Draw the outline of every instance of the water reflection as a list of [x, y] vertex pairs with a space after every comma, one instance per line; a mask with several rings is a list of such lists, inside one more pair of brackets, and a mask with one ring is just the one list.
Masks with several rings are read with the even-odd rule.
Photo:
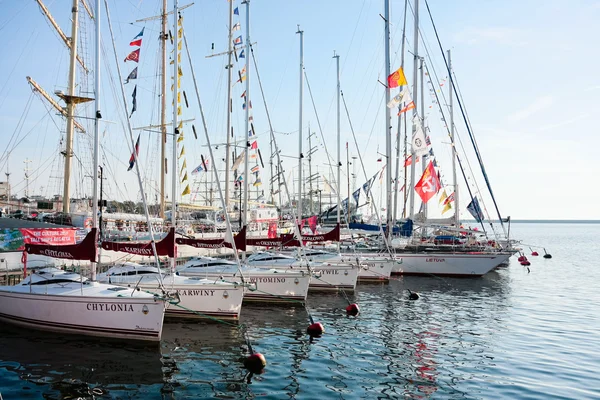
[[138, 385], [152, 386], [156, 384], [159, 388], [163, 381], [163, 374], [160, 351], [156, 346], [147, 347], [126, 343], [86, 338], [76, 336], [37, 332], [5, 326], [0, 329], [0, 376], [5, 383], [2, 392], [5, 398], [20, 398], [19, 391], [25, 388], [33, 389], [38, 388], [46, 399], [75, 397], [90, 398], [110, 392], [110, 387], [119, 386], [120, 390], [136, 392]]

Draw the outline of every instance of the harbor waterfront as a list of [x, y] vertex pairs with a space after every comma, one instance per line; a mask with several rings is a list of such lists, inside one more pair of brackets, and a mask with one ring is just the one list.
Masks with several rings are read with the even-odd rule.
[[[532, 262], [529, 271], [512, 257], [509, 265], [475, 279], [416, 277], [393, 278], [389, 284], [360, 285], [348, 296], [362, 308], [358, 317], [346, 317], [346, 299], [339, 293], [311, 293], [306, 301], [313, 318], [325, 325], [325, 335], [311, 341], [305, 331], [309, 323], [306, 311], [299, 307], [243, 305], [239, 322], [246, 326], [254, 349], [265, 355], [268, 364], [263, 374], [250, 376], [240, 360], [247, 355], [246, 344], [237, 326], [217, 323], [188, 323], [165, 321], [160, 346], [142, 347], [126, 343], [20, 329], [4, 324], [0, 326], [0, 393], [4, 399], [122, 398], [133, 399], [264, 398], [349, 398], [584, 399], [600, 398], [600, 379], [596, 373], [600, 365], [600, 330], [598, 284], [600, 273], [595, 266], [597, 238], [600, 234], [600, 223], [518, 223], [513, 226], [515, 235], [526, 244], [543, 245], [553, 258], [531, 257], [528, 246], [522, 246]], [[421, 299], [409, 302], [406, 289], [418, 292]]]

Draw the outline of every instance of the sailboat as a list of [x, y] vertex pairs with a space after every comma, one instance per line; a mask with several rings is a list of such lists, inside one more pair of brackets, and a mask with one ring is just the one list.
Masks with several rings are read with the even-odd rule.
[[[239, 319], [244, 291], [244, 286], [240, 283], [227, 281], [217, 278], [212, 280], [184, 277], [175, 274], [176, 241], [175, 232], [177, 224], [176, 215], [176, 204], [172, 203], [171, 220], [171, 228], [167, 236], [157, 243], [137, 243], [103, 242], [102, 249], [126, 252], [132, 254], [142, 255], [169, 256], [171, 263], [171, 274], [166, 274], [157, 266], [149, 266], [130, 262], [122, 263], [113, 266], [105, 273], [100, 275], [98, 279], [102, 281], [128, 287], [133, 285], [157, 294], [161, 293], [165, 287], [172, 291], [177, 291], [180, 301], [176, 304], [169, 303], [165, 314], [170, 317], [199, 318], [209, 318], [216, 317], [235, 320]], [[174, 100], [173, 105], [174, 109], [172, 126], [175, 133], [173, 136], [172, 179], [172, 199], [177, 199], [177, 171], [179, 171], [177, 158], [178, 126], [178, 102]], [[176, 52], [173, 58], [174, 64], [174, 77], [179, 81], [181, 68], [177, 65], [181, 54]], [[174, 20], [174, 31], [183, 30], [175, 1]], [[182, 44], [182, 39], [179, 34], [174, 48], [178, 52]], [[177, 100], [178, 96], [179, 83], [173, 86], [173, 98]], [[163, 16], [167, 13], [163, 1]]]
[[[163, 297], [134, 289], [99, 283], [85, 278], [79, 274], [52, 268], [46, 268], [31, 274], [16, 286], [0, 286], [0, 321], [14, 324], [28, 328], [76, 334], [146, 341], [160, 341], [166, 301]], [[94, 172], [93, 220], [92, 229], [80, 244], [61, 246], [28, 244], [25, 249], [27, 253], [44, 255], [56, 258], [75, 260], [89, 260], [92, 264], [92, 275], [94, 279], [97, 257], [97, 238], [98, 174]], [[100, 83], [100, 1], [96, 0], [96, 35], [95, 94], [94, 171], [98, 171], [99, 161]], [[74, 80], [76, 56], [76, 50], [71, 49], [69, 94], [65, 97], [74, 95]], [[79, 0], [74, 0], [72, 8], [73, 26], [73, 38], [76, 38]], [[69, 113], [68, 117], [72, 122], [73, 114]]]

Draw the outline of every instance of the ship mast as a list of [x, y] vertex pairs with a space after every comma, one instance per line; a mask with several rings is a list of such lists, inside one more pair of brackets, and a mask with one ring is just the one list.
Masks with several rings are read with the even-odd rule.
[[160, 195], [160, 208], [159, 213], [160, 217], [164, 219], [165, 215], [165, 190], [166, 166], [167, 161], [166, 156], [167, 131], [166, 128], [166, 105], [167, 81], [166, 77], [167, 61], [167, 50], [166, 48], [168, 36], [167, 25], [167, 0], [163, 0], [161, 19], [161, 33], [160, 37], [161, 41], [162, 65], [161, 72], [161, 119], [160, 123], [161, 135], [161, 162]]

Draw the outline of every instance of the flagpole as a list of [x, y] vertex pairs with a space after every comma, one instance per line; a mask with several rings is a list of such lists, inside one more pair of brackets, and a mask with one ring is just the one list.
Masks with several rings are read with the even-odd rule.
[[[414, 37], [413, 60], [413, 101], [415, 105], [413, 112], [412, 134], [413, 138], [416, 132], [418, 120], [416, 119], [417, 115], [417, 107], [416, 107], [418, 95], [418, 62], [419, 56], [418, 56], [419, 12], [419, 0], [415, 0], [414, 13]], [[415, 213], [415, 192], [414, 188], [415, 184], [415, 172], [416, 157], [414, 153], [414, 148], [411, 151], [411, 172], [410, 203], [410, 217], [414, 219]]]
[[225, 149], [226, 153], [225, 158], [225, 208], [226, 206], [225, 212], [227, 212], [229, 208], [230, 190], [230, 167], [231, 159], [230, 161], [231, 133], [231, 122], [232, 102], [231, 98], [232, 76], [232, 71], [233, 67], [232, 63], [233, 45], [232, 18], [233, 20], [233, 0], [229, 1], [229, 22], [228, 45], [228, 56], [227, 73], [228, 77], [227, 90], [227, 104], [226, 108], [227, 112], [226, 133], [226, 145]]
[[[397, 216], [398, 198], [398, 184], [400, 161], [401, 128], [402, 114], [399, 112], [398, 119], [396, 146], [397, 146], [396, 151], [395, 181], [393, 208], [393, 221], [396, 221]], [[401, 67], [404, 73], [405, 46], [406, 40], [406, 26], [407, 8], [408, 0], [405, 0], [403, 28], [401, 50]], [[403, 159], [406, 160], [406, 131], [404, 143], [405, 146]], [[404, 185], [406, 185], [406, 166], [404, 169]], [[400, 108], [404, 105], [401, 103]], [[406, 115], [404, 115], [404, 119], [406, 119]], [[405, 189], [404, 193], [406, 193]]]
[[167, 133], [166, 110], [167, 104], [166, 100], [167, 94], [167, 81], [166, 77], [167, 69], [167, 41], [168, 37], [167, 28], [167, 0], [163, 0], [161, 19], [162, 32], [161, 33], [161, 51], [162, 55], [161, 82], [161, 150], [161, 164], [160, 171], [161, 175], [160, 180], [160, 217], [164, 219], [165, 218], [166, 176], [166, 153]]
[[452, 171], [454, 187], [454, 195], [455, 213], [454, 217], [455, 221], [455, 226], [458, 227], [460, 226], [459, 203], [459, 199], [458, 184], [456, 170], [456, 160], [457, 154], [455, 144], [454, 119], [453, 114], [453, 84], [451, 60], [451, 50], [447, 50], [448, 58], [449, 86], [449, 102], [450, 124], [450, 132], [452, 151]]
[[[100, 131], [99, 126], [101, 117], [100, 108], [100, 20], [100, 0], [96, 0], [95, 31], [95, 56], [94, 79], [94, 95], [95, 99], [94, 104], [95, 110], [93, 146], [93, 187], [92, 210], [92, 229], [98, 229], [98, 183], [99, 161], [99, 141]], [[91, 262], [91, 280], [96, 281], [97, 262]], [[94, 239], [97, 241], [97, 237]]]
[[[245, 0], [241, 3], [246, 5], [246, 61], [245, 65], [246, 71], [246, 87], [245, 91], [246, 95], [245, 100], [246, 104], [245, 111], [245, 144], [246, 142], [245, 150], [244, 165], [245, 167], [243, 184], [244, 192], [243, 217], [243, 226], [247, 226], [248, 222], [248, 212], [249, 178], [249, 158], [250, 136], [249, 138], [250, 128], [249, 120], [250, 114], [250, 84], [249, 86], [250, 78], [250, 66], [249, 62], [250, 58], [250, 13], [249, 9], [250, 5], [250, 0]], [[246, 252], [245, 249], [242, 253], [242, 261], [246, 260]]]
[[[391, 121], [390, 108], [386, 106], [390, 101], [390, 90], [389, 86], [386, 86], [385, 91], [385, 124], [386, 146], [386, 221], [385, 240], [389, 239], [393, 231], [392, 227], [392, 142]], [[384, 36], [385, 56], [385, 77], [389, 77], [391, 73], [390, 68], [390, 48], [389, 9], [389, 0], [385, 0], [384, 12], [385, 30]]]
[[[301, 188], [302, 182], [302, 161], [303, 157], [302, 150], [302, 138], [303, 102], [303, 31], [301, 31], [298, 24], [298, 30], [296, 33], [300, 35], [300, 54], [299, 77], [299, 148], [298, 171], [298, 190], [297, 211], [298, 217], [297, 224], [300, 224], [302, 219], [302, 192]], [[339, 210], [338, 212], [338, 223], [339, 221]], [[298, 240], [302, 239], [299, 236]]]
[[[334, 51], [334, 56], [332, 57], [336, 59], [336, 67], [337, 85], [336, 89], [337, 103], [337, 183], [336, 187], [337, 197], [337, 224], [339, 225], [341, 221], [341, 200], [340, 195], [341, 187], [341, 152], [340, 148], [341, 132], [340, 105], [340, 92], [341, 90], [340, 85], [339, 62], [339, 56]], [[338, 243], [338, 253], [339, 251], [339, 241]]]
[[[177, 97], [179, 83], [178, 64], [178, 0], [174, 0], [173, 17], [173, 32], [174, 40], [173, 44], [174, 48], [173, 55], [173, 75], [174, 79], [173, 92], [173, 130], [172, 169], [171, 217], [171, 224], [173, 229], [176, 229], [177, 201], [177, 174], [178, 170], [177, 151], [177, 140], [179, 135], [179, 131], [177, 122], [178, 112], [178, 95]], [[171, 271], [174, 272], [175, 268], [176, 259], [174, 256], [171, 260]]]
[[74, 129], [75, 99], [74, 100], [75, 92], [76, 66], [77, 57], [78, 35], [78, 6], [79, 0], [73, 0], [72, 9], [72, 27], [70, 52], [68, 96], [64, 97], [67, 105], [66, 110], [67, 114], [66, 137], [65, 157], [63, 191], [63, 213], [69, 213], [70, 209], [70, 182], [72, 162], [73, 152], [73, 133]]
[[[426, 139], [428, 135], [425, 125], [425, 120], [424, 113], [425, 113], [424, 104], [424, 57], [420, 57], [420, 68], [421, 96], [420, 100], [421, 106], [421, 118], [422, 128], [424, 133]], [[430, 154], [426, 154], [422, 156], [422, 172], [426, 171], [427, 165], [427, 161]], [[428, 212], [427, 201], [423, 205], [423, 217], [426, 221]]]

